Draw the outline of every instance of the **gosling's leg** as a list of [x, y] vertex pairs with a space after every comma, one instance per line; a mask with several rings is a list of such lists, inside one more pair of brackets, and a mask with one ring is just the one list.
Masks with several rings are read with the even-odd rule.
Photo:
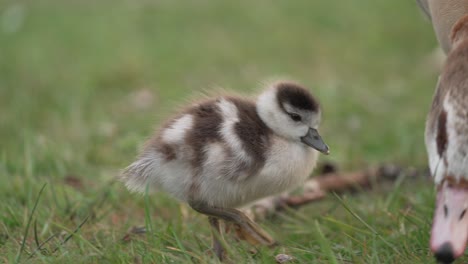
[[236, 209], [228, 208], [223, 208], [211, 206], [203, 203], [191, 203], [190, 206], [198, 212], [212, 217], [216, 217], [232, 223], [235, 225], [237, 233], [241, 239], [244, 239], [248, 242], [253, 245], [261, 245], [272, 246], [276, 244], [275, 240], [266, 232], [259, 226], [255, 223], [242, 212]]
[[208, 217], [212, 232], [212, 249], [221, 262], [224, 258], [224, 249], [220, 241], [221, 237], [221, 235], [219, 219], [215, 217], [211, 216]]

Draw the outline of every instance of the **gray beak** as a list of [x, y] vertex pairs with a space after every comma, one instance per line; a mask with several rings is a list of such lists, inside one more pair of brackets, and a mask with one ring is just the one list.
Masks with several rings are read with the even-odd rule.
[[305, 136], [301, 137], [301, 141], [307, 145], [327, 155], [329, 154], [329, 149], [322, 139], [317, 130], [313, 128], [309, 128], [308, 132]]

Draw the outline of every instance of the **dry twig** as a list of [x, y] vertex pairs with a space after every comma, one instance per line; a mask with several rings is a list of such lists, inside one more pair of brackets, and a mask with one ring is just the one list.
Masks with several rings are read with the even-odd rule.
[[394, 181], [403, 171], [412, 176], [419, 174], [413, 169], [408, 169], [404, 170], [398, 166], [392, 165], [385, 165], [375, 168], [369, 168], [361, 171], [349, 172], [337, 172], [337, 169], [332, 164], [324, 164], [321, 169], [322, 174], [309, 179], [304, 185], [301, 194], [297, 195], [289, 193], [284, 193], [278, 196], [273, 196], [265, 198], [256, 202], [246, 209], [247, 213], [254, 218], [264, 218], [288, 207], [292, 208], [296, 208], [315, 201], [322, 200], [329, 192], [339, 193], [362, 190], [364, 188], [369, 188], [375, 183], [383, 181]]

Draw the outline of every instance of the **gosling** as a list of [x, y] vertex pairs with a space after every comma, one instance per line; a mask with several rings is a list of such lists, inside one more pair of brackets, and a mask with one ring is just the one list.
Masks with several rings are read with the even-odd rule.
[[223, 96], [196, 103], [183, 110], [175, 117], [171, 119], [147, 142], [138, 158], [124, 170], [122, 179], [130, 191], [144, 192], [147, 186], [163, 189], [174, 197], [186, 203], [196, 211], [207, 216], [213, 232], [213, 251], [219, 259], [223, 260], [224, 250], [220, 241], [220, 219], [235, 226], [239, 235], [252, 244], [272, 246], [276, 241], [237, 208], [264, 197], [280, 193], [297, 187], [307, 179], [316, 165], [319, 151], [327, 155], [330, 151], [317, 131], [321, 118], [321, 110], [318, 102], [307, 89], [296, 83], [283, 81], [270, 85], [254, 100], [233, 96]]

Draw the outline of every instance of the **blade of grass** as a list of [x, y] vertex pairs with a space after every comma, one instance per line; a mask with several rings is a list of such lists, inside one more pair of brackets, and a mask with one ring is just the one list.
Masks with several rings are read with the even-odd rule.
[[150, 212], [149, 189], [149, 185], [147, 185], [146, 188], [144, 196], [144, 201], [145, 209], [144, 207], [145, 213], [145, 224], [149, 240], [151, 241], [149, 242], [153, 242], [153, 229], [151, 216]]
[[372, 248], [373, 248], [370, 258], [371, 256], [372, 263], [380, 264], [381, 262], [380, 258], [379, 257], [379, 253], [378, 246], [376, 242], [376, 238], [377, 236], [375, 233], [372, 240]]
[[[78, 232], [81, 228], [90, 218], [89, 214], [76, 228], [72, 231], [67, 228], [66, 227], [56, 223], [54, 223], [54, 225], [60, 228], [65, 230], [70, 233], [52, 252], [53, 253], [57, 251], [62, 246], [70, 239], [78, 233]], [[78, 238], [84, 242], [98, 254], [101, 255], [103, 254], [101, 250], [100, 250], [93, 244], [81, 236], [77, 236], [77, 238]]]
[[191, 262], [191, 257], [190, 259], [191, 254], [187, 252], [187, 251], [181, 242], [176, 233], [175, 233], [173, 228], [171, 226], [170, 230], [174, 239], [175, 239], [177, 245], [179, 249], [178, 252], [179, 252], [183, 253], [184, 257], [185, 257], [186, 261]]
[[[165, 264], [169, 259], [166, 258], [170, 258], [170, 262], [171, 261], [177, 261], [180, 263], [186, 263], [186, 260], [182, 258], [179, 256], [175, 255], [170, 252], [164, 251], [151, 247], [151, 245], [147, 245], [147, 248], [148, 246], [150, 252], [152, 252], [161, 257], [166, 259], [167, 261], [164, 261]], [[191, 260], [190, 262], [192, 262]]]
[[386, 199], [384, 207], [387, 211], [388, 209], [388, 207], [392, 204], [400, 190], [402, 184], [406, 178], [406, 174], [404, 173], [397, 178], [397, 179], [394, 185], [393, 190], [387, 199]]
[[[75, 229], [75, 230], [68, 235], [52, 252], [53, 253], [55, 253], [61, 247], [70, 239], [75, 235], [88, 220], [89, 218], [89, 214]], [[96, 249], [98, 253], [100, 251]]]
[[411, 214], [404, 213], [400, 211], [398, 214], [405, 220], [410, 223], [416, 226], [420, 225], [424, 225], [427, 223], [424, 221], [419, 217], [418, 216], [411, 213]]
[[355, 218], [360, 222], [373, 233], [377, 235], [382, 241], [399, 255], [401, 254], [396, 248], [394, 245], [389, 242], [382, 236], [371, 226], [366, 222], [358, 215], [352, 210], [350, 206], [345, 203], [336, 193], [333, 193], [334, 195], [346, 210]]
[[57, 192], [53, 184], [52, 183], [50, 189], [51, 187], [52, 200], [54, 201], [55, 205], [57, 208], [62, 209], [62, 206], [59, 204], [57, 196]]
[[360, 233], [368, 235], [371, 235], [372, 233], [368, 231], [355, 227], [337, 220], [329, 217], [322, 217], [322, 219], [326, 221], [337, 225], [344, 228], [351, 230], [353, 230]]
[[38, 251], [43, 249], [42, 247], [46, 244], [52, 239], [56, 237], [56, 234], [54, 234], [52, 235], [45, 240], [40, 244], [38, 246], [30, 255], [28, 259], [28, 260], [32, 258]]
[[8, 217], [10, 220], [15, 222], [15, 224], [20, 225], [20, 222], [16, 216], [13, 210], [13, 209], [9, 206], [6, 207], [6, 212], [8, 213]]
[[88, 207], [89, 207], [88, 211], [92, 212], [92, 210], [97, 210], [97, 209], [102, 207], [105, 203], [109, 197], [113, 186], [117, 181], [113, 179], [113, 180], [108, 181], [100, 191], [99, 190], [100, 195], [99, 195], [89, 203]]
[[23, 239], [19, 250], [15, 259], [15, 263], [19, 263], [21, 258], [21, 255], [25, 248], [26, 240], [29, 230], [33, 215], [36, 209], [40, 198], [47, 184], [48, 183], [45, 183], [40, 190], [37, 197], [35, 201], [35, 203], [28, 218], [28, 220], [23, 237]]
[[37, 248], [40, 245], [37, 233], [37, 219], [36, 221], [35, 219], [33, 228], [34, 238]]
[[324, 256], [325, 254], [328, 258], [329, 263], [338, 264], [338, 262], [331, 248], [329, 241], [328, 242], [324, 235], [317, 220], [314, 221], [315, 226], [318, 236], [318, 241], [321, 246], [322, 251], [323, 249]]

